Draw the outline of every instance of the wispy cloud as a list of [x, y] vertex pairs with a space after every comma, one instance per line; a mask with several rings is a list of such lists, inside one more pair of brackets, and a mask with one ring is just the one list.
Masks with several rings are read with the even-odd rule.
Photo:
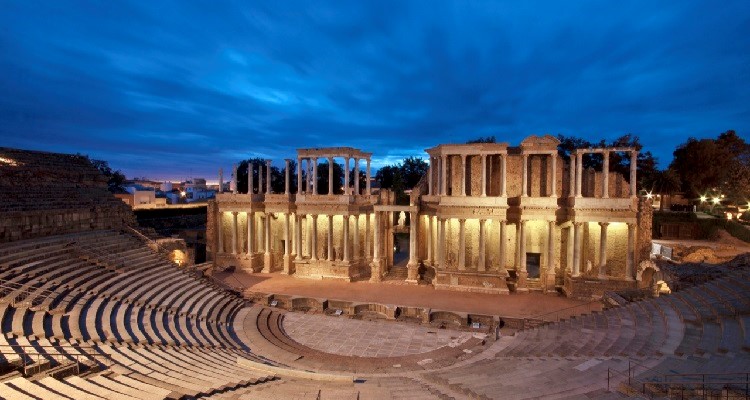
[[666, 165], [674, 147], [690, 136], [706, 137], [733, 128], [746, 138], [750, 133], [750, 40], [750, 9], [743, 0], [722, 3], [673, 1], [669, 3], [631, 2], [620, 4], [593, 2], [335, 2], [215, 3], [171, 2], [93, 3], [72, 1], [64, 3], [13, 2], [5, 4], [0, 23], [0, 145], [88, 154], [107, 160], [130, 175], [155, 177], [212, 176], [219, 167], [227, 168], [240, 157], [264, 156], [280, 160], [294, 155], [294, 148], [333, 145], [355, 146], [374, 153], [374, 166], [380, 166], [410, 155], [425, 156], [421, 150], [442, 142], [459, 142], [488, 134], [515, 145], [528, 134], [548, 133], [583, 136], [595, 140], [633, 133]]

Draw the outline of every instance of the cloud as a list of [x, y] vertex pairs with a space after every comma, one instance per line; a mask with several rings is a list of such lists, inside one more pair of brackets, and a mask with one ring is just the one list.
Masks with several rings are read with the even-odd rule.
[[355, 146], [373, 152], [376, 167], [408, 155], [425, 156], [420, 149], [490, 135], [516, 146], [525, 135], [547, 133], [582, 136], [595, 142], [633, 132], [667, 166], [675, 146], [691, 136], [707, 137], [733, 128], [746, 138], [750, 129], [750, 57], [750, 11], [742, 1], [726, 2], [721, 7], [701, 2], [648, 3], [465, 2], [237, 3], [145, 2], [93, 4], [73, 1], [64, 5], [11, 2], [0, 16], [0, 140], [5, 146], [91, 154], [132, 175], [165, 178], [214, 175], [220, 166], [226, 169], [239, 158], [261, 156], [280, 160], [294, 156], [295, 148], [335, 145]]

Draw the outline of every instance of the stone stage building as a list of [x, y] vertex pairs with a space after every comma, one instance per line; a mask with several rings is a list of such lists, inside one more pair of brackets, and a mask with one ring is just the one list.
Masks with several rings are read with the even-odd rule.
[[[238, 194], [236, 181], [232, 193], [221, 193], [209, 203], [207, 230], [209, 256], [218, 270], [232, 266], [251, 272], [280, 272], [306, 278], [380, 281], [393, 267], [395, 219], [402, 212], [409, 213], [409, 255], [406, 282], [416, 283], [424, 276], [434, 276], [431, 283], [438, 289], [494, 293], [561, 290], [571, 297], [600, 296], [604, 291], [637, 287], [637, 265], [649, 256], [651, 236], [651, 208], [636, 196], [637, 151], [633, 148], [578, 148], [568, 162], [557, 153], [558, 140], [550, 135], [527, 137], [517, 148], [504, 143], [443, 144], [426, 150], [431, 165], [428, 173], [411, 192], [410, 205], [396, 205], [391, 191], [381, 190], [374, 194], [369, 183], [371, 154], [349, 147], [300, 149], [297, 155], [297, 193], [290, 193], [290, 159], [286, 160], [285, 193], [271, 193], [270, 159], [263, 165], [249, 165], [248, 187], [254, 188], [253, 170], [258, 169], [258, 192]], [[323, 159], [331, 166], [338, 158], [344, 161], [345, 182], [349, 183], [349, 171], [358, 177], [361, 163], [366, 163], [366, 186], [362, 188], [357, 179], [343, 188], [343, 194], [333, 194], [333, 168], [328, 168], [328, 190], [320, 195], [318, 165]], [[631, 158], [629, 179], [609, 170], [610, 154], [617, 152]], [[582, 157], [588, 153], [599, 153], [603, 159], [603, 170], [583, 169]]]

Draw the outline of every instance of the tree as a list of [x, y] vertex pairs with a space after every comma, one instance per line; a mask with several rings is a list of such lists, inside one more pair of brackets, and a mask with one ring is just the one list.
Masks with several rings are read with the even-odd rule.
[[[248, 193], [247, 188], [247, 168], [248, 164], [253, 165], [253, 193], [261, 193], [258, 191], [259, 183], [259, 172], [263, 170], [263, 188], [265, 191], [266, 183], [266, 163], [264, 159], [260, 158], [251, 158], [240, 162], [237, 167], [237, 189], [238, 193]], [[285, 187], [285, 170], [271, 165], [271, 188], [273, 193], [284, 193]], [[290, 191], [296, 192], [296, 164], [293, 160], [290, 164]]]
[[746, 197], [750, 192], [750, 150], [747, 143], [733, 131], [728, 131], [721, 134], [715, 139], [702, 139], [690, 138], [684, 143], [677, 147], [673, 154], [674, 158], [670, 166], [679, 176], [682, 182], [682, 188], [690, 197], [697, 197], [707, 192], [712, 191], [721, 193], [731, 200], [744, 202]]
[[[329, 166], [328, 162], [319, 164], [317, 169], [318, 175], [318, 181], [317, 185], [319, 194], [328, 194], [329, 170]], [[343, 190], [342, 190], [344, 178], [344, 170], [342, 165], [337, 163], [333, 163], [333, 180], [334, 178], [333, 190], [334, 194], [343, 194]]]
[[670, 196], [681, 189], [681, 182], [677, 173], [671, 169], [665, 169], [667, 170], [656, 171], [651, 177], [649, 192], [659, 194], [661, 199], [660, 204], [660, 211], [663, 211], [663, 209], [665, 202], [664, 200], [665, 196]]
[[[652, 182], [654, 178], [653, 176], [657, 171], [656, 166], [657, 160], [650, 151], [643, 152], [639, 137], [631, 134], [626, 134], [615, 139], [608, 143], [604, 140], [594, 143], [584, 139], [570, 136], [557, 135], [560, 142], [558, 146], [558, 153], [564, 158], [569, 160], [575, 149], [583, 148], [602, 147], [625, 147], [634, 148], [638, 151], [637, 164], [637, 173], [638, 187], [643, 188], [648, 187], [647, 183]], [[609, 156], [609, 170], [612, 172], [619, 172], [628, 182], [630, 178], [630, 159], [629, 155], [624, 153], [612, 152]], [[582, 156], [583, 169], [590, 168], [601, 171], [603, 168], [603, 155], [589, 153]]]
[[378, 181], [381, 188], [386, 189], [392, 189], [395, 182], [402, 180], [401, 173], [398, 163], [394, 165], [385, 166], [379, 169], [375, 176], [376, 180]]
[[400, 166], [401, 178], [403, 179], [404, 187], [410, 189], [415, 187], [423, 176], [427, 174], [429, 169], [429, 164], [420, 157], [409, 157], [404, 159]]
[[82, 156], [87, 159], [88, 159], [91, 164], [103, 175], [108, 179], [108, 190], [111, 192], [119, 192], [123, 190], [123, 185], [126, 178], [124, 174], [119, 170], [112, 170], [107, 161], [101, 160], [95, 160], [91, 159], [87, 156]]
[[481, 143], [496, 143], [496, 139], [494, 135], [493, 136], [481, 137], [467, 141], [466, 143], [468, 144]]

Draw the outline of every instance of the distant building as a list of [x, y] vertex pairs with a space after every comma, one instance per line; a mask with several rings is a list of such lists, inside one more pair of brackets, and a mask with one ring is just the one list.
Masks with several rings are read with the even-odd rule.
[[216, 190], [207, 188], [206, 179], [200, 178], [196, 178], [192, 180], [185, 182], [184, 186], [185, 198], [188, 203], [192, 202], [201, 201], [205, 201], [214, 198], [216, 194]]

